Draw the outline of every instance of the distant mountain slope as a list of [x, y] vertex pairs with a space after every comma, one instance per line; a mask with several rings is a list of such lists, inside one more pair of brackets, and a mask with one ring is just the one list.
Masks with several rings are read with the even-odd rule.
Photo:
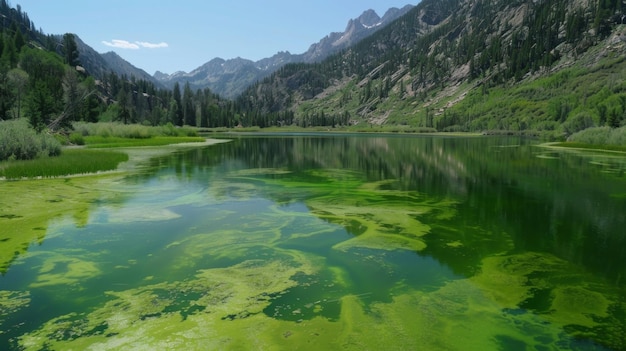
[[394, 21], [412, 9], [413, 5], [408, 5], [400, 9], [396, 8], [392, 8], [387, 11], [382, 18], [373, 10], [367, 10], [359, 18], [350, 20], [344, 32], [334, 32], [329, 35], [310, 47], [307, 51], [301, 55], [302, 59], [294, 62], [302, 62], [311, 63], [318, 62], [339, 51], [347, 48], [353, 45]]
[[106, 75], [112, 72], [119, 76], [134, 77], [139, 80], [143, 80], [151, 82], [157, 86], [162, 86], [160, 82], [148, 73], [134, 66], [122, 58], [114, 52], [108, 52], [103, 54], [99, 53], [85, 43], [75, 34], [75, 40], [78, 46], [79, 60], [82, 66], [92, 75], [97, 78], [101, 79]]
[[[295, 116], [294, 122], [302, 126], [331, 125], [348, 120], [352, 123], [406, 125], [443, 130], [522, 130], [527, 129], [556, 131], [570, 118], [580, 118], [580, 126], [605, 125], [610, 116], [615, 126], [626, 119], [626, 94], [618, 83], [626, 79], [626, 72], [620, 71], [626, 52], [626, 6], [623, 1], [566, 0], [510, 1], [506, 0], [423, 0], [416, 7], [393, 23], [342, 52], [315, 64], [294, 64], [288, 65], [246, 90], [236, 102], [246, 111], [255, 111], [253, 117], [269, 115], [276, 117], [278, 126], [286, 113]], [[602, 74], [584, 76], [590, 80], [570, 89], [589, 89], [566, 100], [550, 95], [576, 75], [595, 72]], [[501, 105], [503, 100], [489, 97], [490, 90], [508, 94], [519, 87], [518, 95], [509, 99], [511, 105]], [[535, 79], [558, 75], [540, 88], [531, 85]], [[592, 102], [586, 98], [597, 93], [599, 97]], [[557, 75], [568, 67], [578, 67], [574, 70]], [[619, 96], [609, 100], [612, 93]], [[522, 83], [532, 86], [523, 89]], [[252, 120], [251, 125], [260, 123]]]
[[172, 88], [176, 82], [183, 86], [188, 81], [193, 88], [209, 88], [213, 91], [227, 98], [234, 98], [250, 85], [274, 72], [285, 64], [294, 63], [309, 63], [318, 62], [335, 53], [347, 48], [377, 31], [409, 11], [414, 6], [408, 5], [401, 9], [395, 8], [389, 9], [382, 18], [377, 15], [375, 11], [371, 10], [366, 11], [358, 18], [350, 20], [345, 31], [332, 33], [311, 46], [304, 54], [292, 54], [288, 52], [280, 52], [271, 57], [260, 60], [256, 62], [241, 58], [225, 60], [220, 58], [215, 58], [189, 73], [179, 72], [169, 75], [159, 72], [155, 73], [154, 78], [166, 86]]

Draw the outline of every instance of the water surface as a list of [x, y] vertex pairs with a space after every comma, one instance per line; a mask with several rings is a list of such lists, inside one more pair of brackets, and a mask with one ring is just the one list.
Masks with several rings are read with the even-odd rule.
[[560, 350], [626, 350], [626, 157], [620, 155], [550, 150], [523, 139], [326, 135], [286, 136], [236, 136], [232, 142], [178, 152], [151, 160], [140, 169], [126, 175], [1, 183], [0, 220], [0, 349], [213, 349]]

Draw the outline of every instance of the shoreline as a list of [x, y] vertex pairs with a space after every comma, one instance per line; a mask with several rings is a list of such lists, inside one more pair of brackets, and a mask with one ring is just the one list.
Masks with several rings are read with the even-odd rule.
[[598, 145], [590, 144], [572, 143], [571, 147], [567, 142], [549, 142], [545, 143], [539, 144], [535, 146], [546, 148], [565, 150], [579, 151], [594, 152], [606, 153], [626, 155], [626, 150], [616, 150], [604, 148], [602, 147], [611, 147], [611, 145]]
[[118, 151], [128, 154], [128, 160], [118, 164], [116, 169], [104, 171], [80, 173], [69, 174], [60, 176], [50, 176], [24, 177], [17, 179], [8, 179], [5, 177], [0, 177], [0, 182], [13, 181], [36, 180], [59, 179], [66, 179], [84, 177], [89, 177], [109, 175], [130, 172], [138, 169], [142, 166], [140, 164], [154, 157], [162, 156], [173, 152], [180, 149], [189, 148], [204, 147], [229, 142], [232, 140], [224, 139], [206, 138], [204, 142], [189, 142], [177, 143], [160, 146], [146, 146], [124, 147], [97, 148], [91, 149], [84, 145], [75, 145], [63, 147], [63, 149], [71, 149]]

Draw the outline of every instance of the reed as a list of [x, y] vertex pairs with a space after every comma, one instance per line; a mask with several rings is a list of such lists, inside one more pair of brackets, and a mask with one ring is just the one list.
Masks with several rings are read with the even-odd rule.
[[43, 157], [35, 160], [13, 161], [8, 161], [0, 162], [0, 176], [9, 179], [36, 178], [40, 177], [45, 178], [94, 173], [105, 171], [115, 170], [120, 163], [128, 160], [128, 155], [121, 152], [102, 150], [65, 149], [60, 156], [54, 157]]
[[171, 144], [193, 142], [204, 142], [206, 139], [202, 137], [187, 137], [179, 136], [175, 137], [159, 136], [142, 139], [138, 139], [118, 137], [86, 136], [88, 137], [83, 137], [88, 148], [112, 148], [129, 147], [152, 146], [162, 146]]
[[111, 122], [90, 123], [80, 122], [74, 122], [73, 127], [75, 132], [85, 136], [115, 137], [137, 139], [146, 139], [158, 136], [169, 136], [174, 137], [179, 136], [184, 137], [197, 136], [197, 129], [189, 127], [176, 127], [171, 124], [160, 126], [148, 126], [136, 124], [129, 124], [129, 125]]

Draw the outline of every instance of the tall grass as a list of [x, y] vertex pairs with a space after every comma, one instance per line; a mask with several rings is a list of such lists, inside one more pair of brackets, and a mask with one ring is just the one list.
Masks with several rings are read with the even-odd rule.
[[15, 161], [10, 161], [0, 162], [0, 176], [9, 179], [33, 178], [42, 177], [54, 177], [81, 174], [94, 173], [116, 169], [119, 164], [128, 160], [128, 155], [124, 153], [111, 151], [98, 150], [72, 149], [66, 149], [59, 157], [46, 157], [35, 160]]
[[176, 127], [171, 124], [160, 126], [147, 126], [136, 124], [127, 125], [118, 123], [108, 122], [93, 123], [75, 122], [73, 125], [75, 132], [80, 134], [85, 137], [90, 136], [97, 136], [106, 138], [111, 137], [138, 139], [146, 139], [158, 136], [183, 137], [198, 136], [196, 129], [188, 127]]
[[586, 129], [571, 135], [568, 141], [577, 143], [595, 145], [610, 145], [626, 147], [626, 126], [621, 128], [599, 127]]
[[163, 126], [147, 126], [136, 124], [127, 125], [123, 124], [110, 122], [102, 123], [93, 123], [77, 122], [73, 124], [74, 131], [71, 136], [80, 143], [86, 144], [90, 148], [132, 147], [139, 146], [161, 146], [178, 143], [191, 142], [202, 142], [206, 138], [199, 137], [196, 129], [187, 127], [176, 127], [171, 124]]
[[23, 119], [0, 121], [0, 161], [5, 160], [30, 160], [39, 157], [58, 156], [61, 152], [61, 144], [52, 136], [45, 133], [37, 133], [29, 124], [27, 120]]
[[161, 146], [179, 143], [194, 142], [203, 142], [207, 139], [200, 137], [188, 137], [180, 136], [176, 137], [164, 136], [157, 136], [144, 139], [140, 139], [116, 137], [88, 136], [84, 138], [88, 148], [103, 148], [126, 147], [155, 146]]

